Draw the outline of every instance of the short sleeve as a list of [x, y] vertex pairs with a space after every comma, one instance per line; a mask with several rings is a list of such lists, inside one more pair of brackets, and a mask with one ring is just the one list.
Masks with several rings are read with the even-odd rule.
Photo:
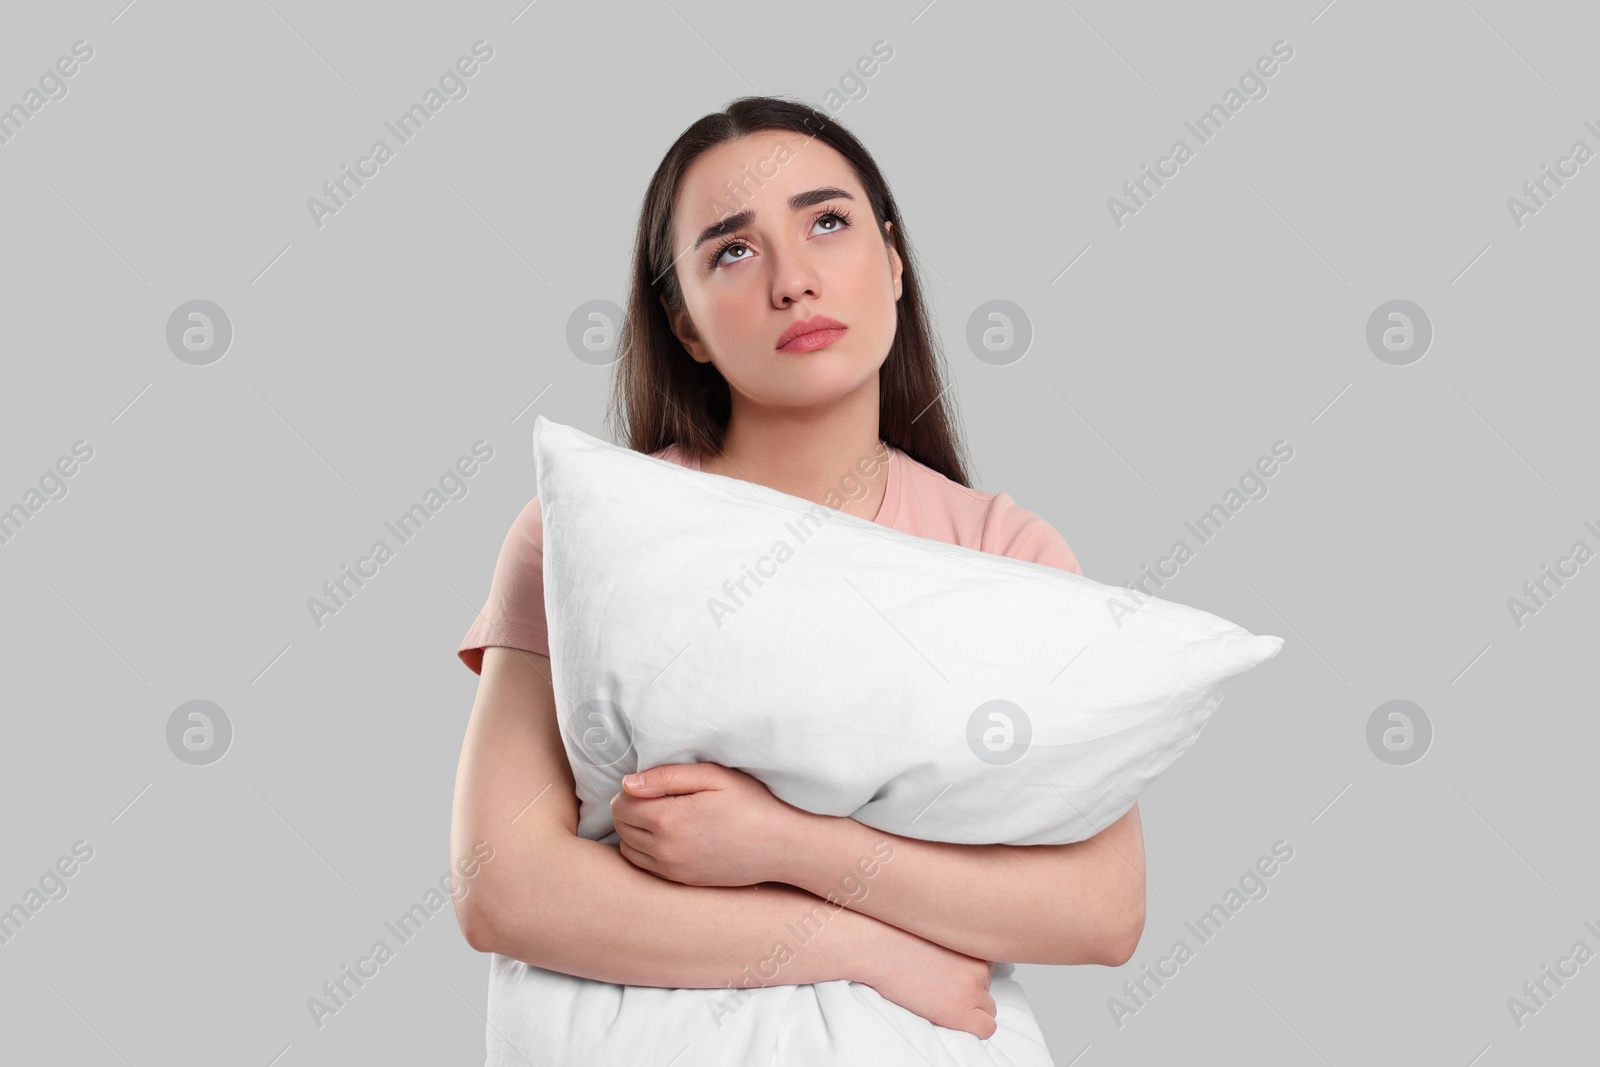
[[1051, 566], [1082, 575], [1082, 571], [1075, 554], [1061, 534], [1043, 517], [1018, 505], [1006, 492], [995, 495], [984, 525], [982, 550], [1022, 560]]
[[549, 657], [548, 626], [544, 602], [543, 579], [542, 508], [536, 495], [517, 516], [503, 542], [495, 567], [487, 602], [460, 644], [457, 655], [474, 673], [481, 674], [484, 649], [489, 646], [510, 646]]

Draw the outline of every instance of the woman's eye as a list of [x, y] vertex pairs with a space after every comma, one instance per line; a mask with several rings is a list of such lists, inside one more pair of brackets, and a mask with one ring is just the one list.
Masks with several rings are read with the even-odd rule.
[[[749, 247], [743, 243], [735, 241], [724, 246], [713, 258], [711, 266], [716, 269], [726, 262], [735, 262], [739, 259], [748, 258]], [[848, 219], [837, 212], [828, 211], [817, 218], [813, 225], [818, 226], [830, 224], [823, 232], [828, 233], [837, 233], [849, 225]], [[737, 250], [745, 254], [729, 259], [729, 254]]]
[[[736, 249], [748, 252], [748, 247], [739, 242], [734, 242], [723, 247], [715, 256], [711, 265], [714, 268], [721, 266], [728, 254]], [[747, 256], [740, 256], [739, 258], [747, 258]]]

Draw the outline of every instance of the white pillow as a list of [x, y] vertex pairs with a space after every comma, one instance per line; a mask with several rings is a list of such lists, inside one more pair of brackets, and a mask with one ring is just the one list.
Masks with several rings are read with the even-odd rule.
[[1254, 635], [1208, 612], [1153, 597], [1119, 621], [1107, 605], [1127, 602], [1125, 590], [1059, 569], [910, 535], [761, 485], [698, 471], [609, 443], [540, 415], [532, 430], [544, 536], [543, 574], [555, 697], [580, 802], [579, 834], [616, 844], [609, 804], [624, 774], [662, 764], [709, 761], [746, 772], [787, 803], [908, 837], [958, 843], [1050, 844], [1083, 840], [1114, 822], [1193, 742], [1238, 675], [1278, 654], [1282, 638]]

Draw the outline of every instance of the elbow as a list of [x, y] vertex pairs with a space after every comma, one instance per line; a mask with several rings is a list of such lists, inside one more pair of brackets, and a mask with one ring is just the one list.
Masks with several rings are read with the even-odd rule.
[[1098, 912], [1087, 913], [1095, 916], [1095, 921], [1085, 925], [1083, 912], [1065, 918], [1053, 946], [1048, 953], [1039, 956], [1013, 955], [1005, 958], [1061, 965], [1079, 965], [1092, 964], [1115, 968], [1128, 964], [1142, 938], [1145, 924], [1144, 906], [1141, 900], [1132, 905], [1121, 905]]
[[466, 942], [475, 950], [481, 952], [493, 952], [496, 941], [492, 916], [483, 901], [481, 892], [475, 892], [455, 904], [455, 911], [459, 926]]
[[480, 952], [501, 951], [503, 946], [504, 918], [498, 897], [492, 890], [495, 885], [488, 879], [480, 876], [476, 885], [470, 885], [465, 893], [454, 901], [454, 909], [463, 937], [472, 948]]
[[1112, 967], [1121, 967], [1130, 961], [1142, 937], [1145, 924], [1145, 909], [1141, 899], [1134, 908], [1129, 909], [1115, 928], [1116, 936], [1108, 938], [1104, 957], [1101, 961], [1104, 965]]
[[539, 920], [540, 908], [529, 909], [528, 902], [541, 898], [547, 888], [536, 879], [511, 880], [509, 871], [500, 871], [495, 876], [483, 875], [455, 904], [455, 914], [464, 939], [476, 951], [503, 955], [536, 964], [555, 930], [551, 925]]
[[557, 928], [542, 920], [545, 909], [533, 904], [558, 889], [532, 872], [561, 869], [562, 864], [551, 857], [557, 838], [547, 842], [510, 842], [495, 853], [492, 869], [485, 863], [452, 885], [460, 895], [453, 902], [458, 925], [466, 942], [478, 952], [493, 952], [530, 962]]

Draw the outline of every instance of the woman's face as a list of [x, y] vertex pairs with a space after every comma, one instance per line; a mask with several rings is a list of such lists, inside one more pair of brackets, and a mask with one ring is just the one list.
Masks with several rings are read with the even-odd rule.
[[[701, 154], [683, 174], [673, 207], [675, 268], [686, 309], [671, 316], [675, 332], [695, 360], [714, 364], [736, 394], [762, 405], [807, 406], [822, 404], [872, 383], [890, 348], [897, 323], [896, 303], [901, 295], [902, 260], [876, 229], [866, 194], [844, 157], [827, 144], [787, 130], [768, 130], [722, 144]], [[779, 351], [778, 340], [794, 322], [825, 315], [846, 327], [836, 340], [812, 351]]]

